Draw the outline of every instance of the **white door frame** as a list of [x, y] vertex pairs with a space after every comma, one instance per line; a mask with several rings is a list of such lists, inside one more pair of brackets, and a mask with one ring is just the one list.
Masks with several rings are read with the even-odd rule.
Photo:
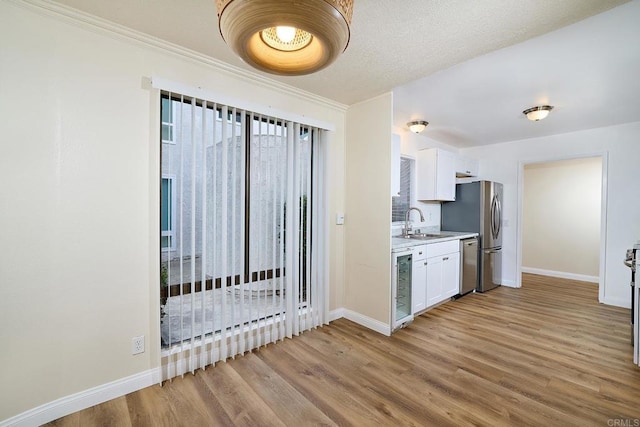
[[602, 162], [601, 193], [601, 218], [600, 233], [599, 290], [599, 302], [604, 303], [605, 287], [606, 236], [607, 211], [608, 153], [606, 150], [597, 152], [568, 156], [553, 156], [519, 161], [517, 182], [518, 188], [517, 237], [517, 251], [516, 288], [522, 287], [522, 264], [523, 232], [522, 228], [523, 218], [524, 184], [524, 169], [527, 164], [554, 162], [558, 161], [591, 158], [600, 158]]

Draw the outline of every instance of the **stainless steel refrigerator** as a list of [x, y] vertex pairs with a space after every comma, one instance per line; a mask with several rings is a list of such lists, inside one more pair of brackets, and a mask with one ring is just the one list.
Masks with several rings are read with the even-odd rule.
[[502, 256], [502, 208], [503, 184], [487, 181], [478, 181], [456, 185], [456, 198], [454, 202], [442, 202], [441, 227], [443, 231], [456, 231], [475, 232], [479, 233], [479, 277], [477, 291], [482, 292], [495, 288], [501, 284]]

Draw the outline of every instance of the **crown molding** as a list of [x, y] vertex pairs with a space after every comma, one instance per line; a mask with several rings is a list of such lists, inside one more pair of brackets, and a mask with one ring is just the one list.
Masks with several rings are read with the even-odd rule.
[[26, 8], [33, 11], [67, 21], [86, 29], [120, 39], [131, 41], [143, 46], [153, 48], [169, 54], [207, 66], [221, 73], [241, 79], [247, 82], [271, 89], [275, 89], [303, 100], [313, 102], [344, 113], [349, 106], [338, 102], [266, 77], [250, 71], [237, 67], [214, 58], [181, 46], [107, 20], [50, 0], [8, 0], [9, 3]]

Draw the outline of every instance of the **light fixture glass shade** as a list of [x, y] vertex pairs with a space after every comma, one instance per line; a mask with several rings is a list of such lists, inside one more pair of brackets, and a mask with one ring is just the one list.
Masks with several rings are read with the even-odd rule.
[[426, 121], [421, 120], [419, 121], [412, 121], [407, 123], [407, 125], [411, 131], [417, 134], [423, 131], [429, 123]]
[[538, 121], [546, 118], [554, 107], [547, 105], [538, 106], [527, 109], [523, 111], [527, 118], [532, 121]]
[[225, 41], [240, 58], [253, 67], [266, 72], [281, 75], [302, 75], [312, 73], [328, 66], [346, 49], [350, 39], [350, 26], [353, 9], [353, 0], [216, 0], [220, 33]]

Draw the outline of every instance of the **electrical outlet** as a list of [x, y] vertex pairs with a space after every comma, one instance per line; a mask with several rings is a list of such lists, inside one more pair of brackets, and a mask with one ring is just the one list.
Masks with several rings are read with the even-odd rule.
[[139, 337], [134, 337], [132, 340], [132, 353], [133, 355], [143, 353], [145, 350], [145, 343], [144, 336], [137, 336]]

